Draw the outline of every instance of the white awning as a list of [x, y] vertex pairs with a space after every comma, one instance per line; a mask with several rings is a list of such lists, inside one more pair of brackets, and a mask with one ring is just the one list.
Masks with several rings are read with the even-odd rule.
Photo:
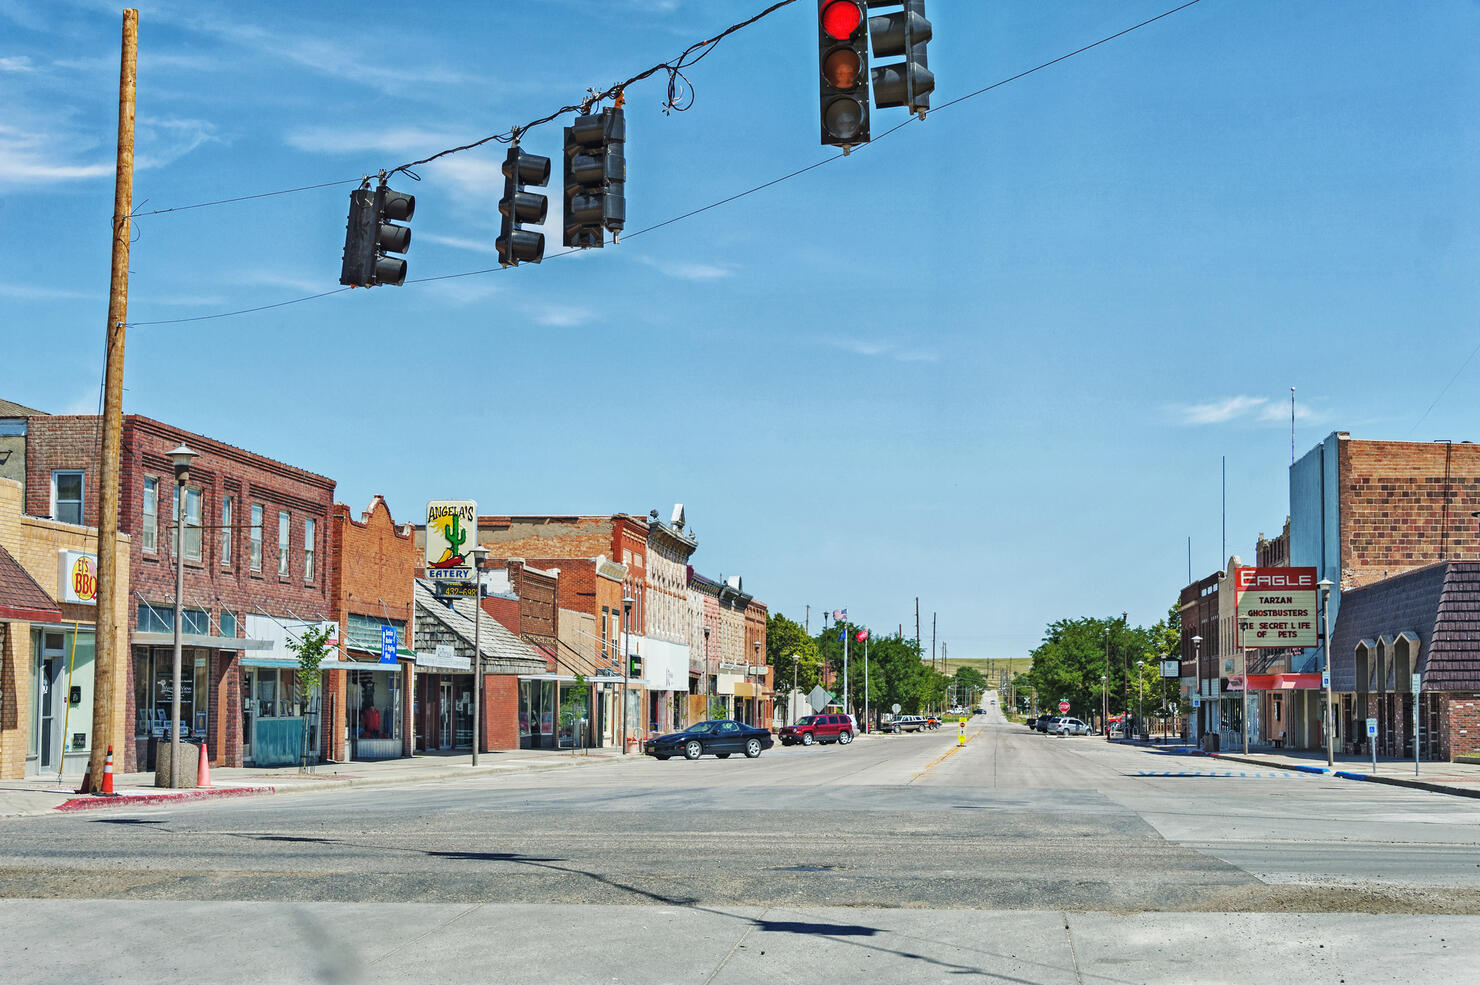
[[471, 657], [441, 656], [431, 651], [417, 651], [415, 655], [415, 663], [418, 668], [467, 672], [472, 673], [472, 664]]

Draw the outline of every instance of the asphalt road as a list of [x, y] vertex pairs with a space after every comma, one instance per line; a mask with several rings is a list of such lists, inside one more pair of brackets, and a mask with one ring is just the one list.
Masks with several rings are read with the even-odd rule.
[[[872, 737], [844, 747], [774, 748], [757, 760], [655, 761], [641, 757], [608, 765], [458, 781], [0, 821], [0, 924], [49, 941], [109, 926], [109, 939], [129, 941], [118, 981], [159, 980], [146, 958], [184, 936], [206, 934], [207, 944], [175, 957], [180, 974], [225, 981], [250, 969], [215, 957], [269, 939], [282, 952], [251, 967], [252, 980], [360, 980], [374, 970], [452, 961], [463, 932], [496, 940], [501, 971], [568, 969], [568, 981], [699, 981], [792, 979], [818, 953], [868, 976], [888, 970], [894, 981], [942, 981], [946, 974], [1035, 981], [1253, 981], [1237, 970], [1257, 953], [1339, 982], [1344, 961], [1361, 952], [1368, 972], [1391, 963], [1393, 981], [1409, 980], [1423, 962], [1395, 960], [1388, 934], [1411, 944], [1432, 935], [1435, 960], [1476, 954], [1480, 907], [1480, 801], [1127, 749], [1088, 738], [1054, 738], [979, 716], [958, 748], [956, 731]], [[0, 980], [63, 981], [78, 973], [65, 952], [31, 946], [0, 951]], [[1283, 928], [1237, 959], [1207, 949], [1207, 940], [1268, 932]], [[1192, 976], [1176, 940], [1199, 951], [1209, 975]], [[768, 948], [774, 962], [750, 967], [745, 952]], [[302, 962], [326, 948], [332, 956], [306, 971]], [[446, 967], [453, 980], [477, 961]]]

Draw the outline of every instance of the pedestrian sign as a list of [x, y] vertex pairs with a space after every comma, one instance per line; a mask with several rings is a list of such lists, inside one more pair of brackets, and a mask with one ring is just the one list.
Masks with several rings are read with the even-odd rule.
[[381, 644], [380, 663], [387, 664], [393, 664], [397, 662], [397, 646], [396, 631], [393, 626], [383, 625], [381, 629]]

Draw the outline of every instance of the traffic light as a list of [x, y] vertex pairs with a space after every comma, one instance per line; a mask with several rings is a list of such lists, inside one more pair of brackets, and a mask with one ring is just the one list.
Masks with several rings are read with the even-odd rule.
[[848, 147], [869, 141], [867, 48], [868, 36], [862, 0], [820, 0], [818, 18], [819, 31], [820, 105], [821, 141], [823, 145]]
[[502, 217], [501, 233], [495, 243], [501, 265], [510, 266], [525, 261], [539, 263], [544, 256], [544, 234], [519, 228], [521, 223], [544, 223], [547, 214], [548, 196], [524, 190], [525, 185], [546, 186], [550, 178], [550, 158], [524, 154], [516, 143], [509, 149], [502, 170], [505, 177], [505, 191], [498, 207]]
[[603, 247], [605, 229], [619, 235], [625, 224], [625, 113], [619, 105], [596, 113], [577, 117], [571, 127], [565, 127], [563, 244], [568, 247]]
[[931, 22], [925, 17], [925, 0], [869, 0], [869, 8], [902, 6], [902, 10], [869, 19], [869, 27], [875, 59], [903, 57], [905, 61], [873, 67], [872, 78], [875, 106], [880, 109], [903, 106], [923, 117], [929, 106], [929, 96], [934, 88], [934, 78], [927, 66], [926, 47], [932, 36]]
[[379, 284], [402, 285], [406, 274], [406, 260], [387, 253], [405, 253], [409, 248], [411, 233], [409, 228], [387, 220], [405, 221], [413, 218], [415, 197], [389, 189], [382, 177], [378, 187], [371, 191], [368, 178], [361, 187], [351, 193], [345, 245], [340, 283], [349, 286], [371, 287]]

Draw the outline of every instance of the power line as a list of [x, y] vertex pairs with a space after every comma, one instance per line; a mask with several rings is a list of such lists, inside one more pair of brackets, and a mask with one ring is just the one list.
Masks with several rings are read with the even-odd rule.
[[133, 211], [128, 218], [137, 218], [143, 216], [151, 216], [252, 200], [318, 189], [363, 181], [363, 176], [286, 189], [187, 205], [148, 211]]
[[1480, 344], [1477, 344], [1455, 373], [1439, 392], [1420, 418], [1415, 423], [1408, 433], [1412, 434], [1440, 401], [1454, 383], [1458, 380], [1470, 363], [1480, 351]]
[[[985, 94], [1011, 82], [1016, 81], [1126, 35], [1200, 3], [1202, 0], [1189, 0], [1179, 6], [1034, 67], [949, 101], [927, 112], [931, 114]], [[839, 160], [847, 155], [840, 152], [788, 173], [716, 201], [627, 234], [624, 238], [630, 239], [684, 220], [746, 197]], [[128, 323], [128, 327], [155, 326], [208, 320], [277, 308], [339, 294], [352, 289], [347, 287], [267, 305], [195, 317]], [[501, 266], [407, 280], [406, 284], [423, 283], [501, 272], [509, 268]], [[715, 38], [692, 46], [675, 64], [681, 63], [690, 51], [705, 44], [710, 44], [796, 0], [783, 0], [745, 22], [734, 26]], [[913, 116], [854, 149], [863, 149], [920, 120]], [[425, 163], [447, 154], [471, 148], [498, 138], [494, 136], [463, 147], [449, 149], [421, 161], [402, 166], [399, 170]], [[664, 63], [612, 89], [608, 93], [669, 66]], [[571, 249], [545, 256], [547, 260], [578, 253], [581, 249]], [[568, 107], [528, 126], [550, 121], [562, 113], [580, 107]]]

